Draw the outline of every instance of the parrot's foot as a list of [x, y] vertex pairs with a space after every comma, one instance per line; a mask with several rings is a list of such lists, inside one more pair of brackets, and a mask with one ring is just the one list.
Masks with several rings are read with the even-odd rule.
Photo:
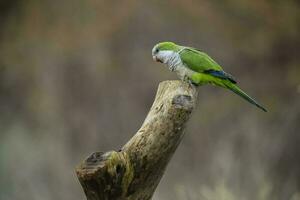
[[196, 83], [192, 82], [192, 80], [187, 76], [183, 76], [185, 77], [181, 80], [189, 84], [190, 87], [194, 87], [198, 86]]
[[194, 83], [190, 80], [188, 80], [189, 86], [192, 88], [196, 88], [198, 85]]
[[189, 83], [191, 81], [188, 76], [185, 75], [182, 79], [181, 77], [182, 81], [183, 81], [187, 83]]

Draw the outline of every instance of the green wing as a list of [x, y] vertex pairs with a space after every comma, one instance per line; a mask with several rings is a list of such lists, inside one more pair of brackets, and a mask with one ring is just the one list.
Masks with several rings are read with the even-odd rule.
[[180, 52], [180, 56], [183, 63], [189, 68], [194, 71], [202, 73], [209, 70], [222, 71], [222, 70], [221, 66], [217, 63], [205, 53], [193, 48], [189, 47], [185, 47], [185, 49]]
[[201, 73], [208, 74], [214, 77], [216, 77], [222, 79], [227, 79], [231, 81], [232, 83], [236, 83], [236, 82], [235, 78], [231, 75], [223, 71], [222, 67], [217, 63], [210, 57], [205, 53], [198, 50], [194, 48], [189, 47], [185, 47], [180, 53], [180, 56], [182, 61], [185, 66], [196, 72]]

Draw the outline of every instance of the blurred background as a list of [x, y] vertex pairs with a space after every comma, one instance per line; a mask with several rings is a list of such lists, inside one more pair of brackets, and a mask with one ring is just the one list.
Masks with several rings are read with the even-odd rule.
[[154, 200], [296, 200], [300, 199], [300, 39], [300, 6], [297, 0], [273, 1], [245, 0], [203, 1], [187, 0], [160, 1], [116, 0], [104, 1], [98, 0], [1, 0], [0, 5], [0, 193], [0, 200], [21, 200], [86, 199], [74, 171], [75, 166], [92, 152], [97, 151], [118, 150], [139, 129], [153, 101], [159, 81], [178, 78], [164, 66], [152, 61], [151, 49], [158, 41], [173, 41], [183, 45], [196, 47], [206, 52], [218, 61], [226, 71], [234, 75], [242, 88], [266, 106], [269, 112], [264, 113], [229, 91], [211, 86], [200, 87], [198, 106], [188, 124], [185, 137], [176, 152], [154, 196]]

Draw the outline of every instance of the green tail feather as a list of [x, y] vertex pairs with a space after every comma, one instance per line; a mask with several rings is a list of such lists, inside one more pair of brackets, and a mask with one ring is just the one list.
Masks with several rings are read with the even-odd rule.
[[265, 112], [267, 112], [267, 110], [265, 108], [252, 98], [243, 91], [236, 85], [232, 83], [230, 83], [226, 81], [224, 84], [226, 88], [227, 88], [240, 96], [252, 104], [256, 106]]
[[209, 74], [199, 73], [195, 73], [190, 77], [193, 83], [197, 85], [210, 84], [216, 85], [221, 87], [226, 88], [232, 91], [240, 96], [252, 104], [256, 106], [262, 110], [266, 112], [268, 111], [261, 105], [243, 91], [235, 84], [233, 83], [229, 80], [220, 79], [220, 78], [212, 76]]

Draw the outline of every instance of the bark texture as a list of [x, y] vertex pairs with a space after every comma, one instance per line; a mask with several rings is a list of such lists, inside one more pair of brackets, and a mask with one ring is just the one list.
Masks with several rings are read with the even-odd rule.
[[147, 200], [151, 199], [169, 161], [174, 153], [184, 134], [184, 127], [196, 103], [197, 91], [195, 87], [180, 81], [165, 81], [160, 84], [153, 104], [142, 126], [138, 131], [124, 146], [120, 151], [112, 151], [104, 153], [100, 152], [95, 152], [80, 164], [76, 169], [77, 175], [86, 195], [88, 200]]

